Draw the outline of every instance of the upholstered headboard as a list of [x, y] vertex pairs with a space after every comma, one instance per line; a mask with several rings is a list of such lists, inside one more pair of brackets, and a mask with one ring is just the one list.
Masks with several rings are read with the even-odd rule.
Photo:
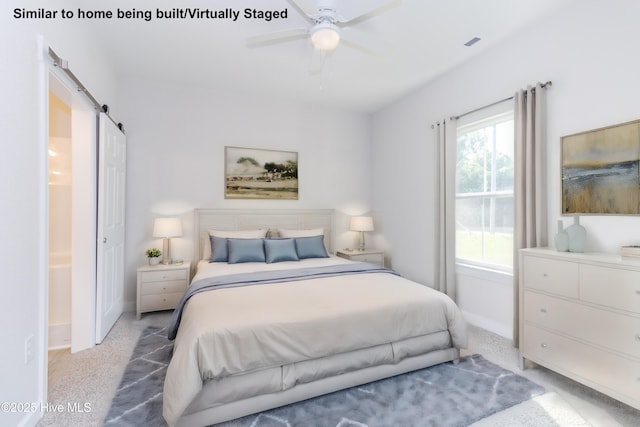
[[267, 229], [271, 230], [282, 229], [299, 229], [297, 230], [320, 228], [324, 229], [324, 236], [325, 246], [330, 253], [334, 253], [333, 242], [334, 209], [294, 210], [244, 209], [194, 209], [194, 232], [195, 240], [194, 254], [198, 255], [198, 259], [202, 259], [204, 244], [209, 242], [209, 236], [207, 230], [211, 229], [218, 230], [234, 230]]

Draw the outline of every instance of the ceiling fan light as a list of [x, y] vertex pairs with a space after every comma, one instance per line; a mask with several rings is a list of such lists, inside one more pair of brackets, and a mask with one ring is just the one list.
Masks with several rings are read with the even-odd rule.
[[331, 51], [335, 49], [338, 45], [340, 40], [340, 36], [338, 30], [332, 24], [327, 26], [319, 26], [312, 32], [311, 36], [311, 40], [314, 47], [321, 50], [326, 51]]

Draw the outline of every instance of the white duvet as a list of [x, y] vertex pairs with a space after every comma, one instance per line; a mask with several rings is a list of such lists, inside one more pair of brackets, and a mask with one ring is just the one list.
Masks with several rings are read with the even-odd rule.
[[[448, 296], [432, 289], [392, 274], [384, 273], [368, 273], [288, 282], [220, 289], [196, 294], [186, 304], [175, 342], [174, 351], [165, 380], [163, 414], [169, 425], [174, 425], [206, 381], [356, 350], [447, 330], [455, 347], [463, 348], [467, 345], [466, 327], [458, 308]], [[230, 264], [200, 262], [194, 281], [207, 276], [273, 269], [301, 268], [302, 262]], [[311, 267], [351, 262], [340, 258], [332, 258], [304, 260], [304, 267]]]

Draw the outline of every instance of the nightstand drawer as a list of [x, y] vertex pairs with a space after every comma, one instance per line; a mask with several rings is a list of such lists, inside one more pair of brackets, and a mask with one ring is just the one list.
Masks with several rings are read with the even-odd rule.
[[145, 295], [141, 296], [140, 307], [140, 311], [143, 312], [161, 310], [174, 309], [177, 305], [183, 295], [182, 291], [178, 293], [159, 294], [149, 295]]
[[178, 270], [169, 270], [149, 271], [142, 273], [142, 283], [163, 281], [180, 280], [187, 280], [187, 269], [180, 269]]
[[190, 279], [190, 262], [186, 262], [182, 264], [176, 264], [153, 266], [142, 266], [137, 269], [137, 289], [136, 304], [137, 318], [140, 319], [142, 313], [152, 311], [174, 309], [188, 287]]
[[383, 255], [381, 254], [366, 254], [358, 255], [360, 254], [351, 255], [351, 259], [352, 261], [363, 262], [379, 264], [383, 264]]
[[380, 251], [354, 251], [346, 250], [344, 251], [339, 251], [335, 254], [339, 257], [343, 258], [348, 259], [355, 262], [363, 262], [377, 264], [384, 267], [384, 253]]
[[185, 280], [178, 280], [174, 281], [154, 282], [147, 282], [142, 285], [140, 291], [142, 295], [148, 295], [170, 293], [182, 293], [187, 289], [187, 284]]

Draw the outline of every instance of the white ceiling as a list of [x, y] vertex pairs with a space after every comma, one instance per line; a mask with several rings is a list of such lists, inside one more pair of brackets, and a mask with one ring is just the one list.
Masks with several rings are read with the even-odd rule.
[[[119, 77], [134, 76], [177, 82], [182, 81], [205, 87], [254, 93], [364, 112], [373, 112], [511, 35], [534, 21], [566, 4], [566, 0], [402, 0], [399, 5], [343, 31], [342, 36], [367, 46], [379, 53], [372, 55], [341, 44], [329, 58], [319, 74], [310, 75], [314, 54], [309, 39], [297, 40], [255, 48], [248, 48], [244, 38], [276, 31], [310, 26], [290, 0], [110, 0], [97, 6], [97, 10], [112, 10], [115, 16], [118, 9], [137, 12], [152, 11], [152, 20], [126, 19], [92, 20], [90, 28], [106, 50]], [[219, 11], [230, 8], [241, 12], [238, 21], [220, 19], [155, 19], [156, 8], [165, 11], [189, 7]], [[339, 13], [345, 16], [355, 16], [390, 2], [390, 0], [337, 0]], [[247, 19], [242, 16], [245, 8], [264, 10], [288, 10], [286, 20]], [[463, 44], [473, 37], [481, 37], [481, 41], [470, 48]], [[78, 7], [89, 9], [87, 1], [78, 1]]]

